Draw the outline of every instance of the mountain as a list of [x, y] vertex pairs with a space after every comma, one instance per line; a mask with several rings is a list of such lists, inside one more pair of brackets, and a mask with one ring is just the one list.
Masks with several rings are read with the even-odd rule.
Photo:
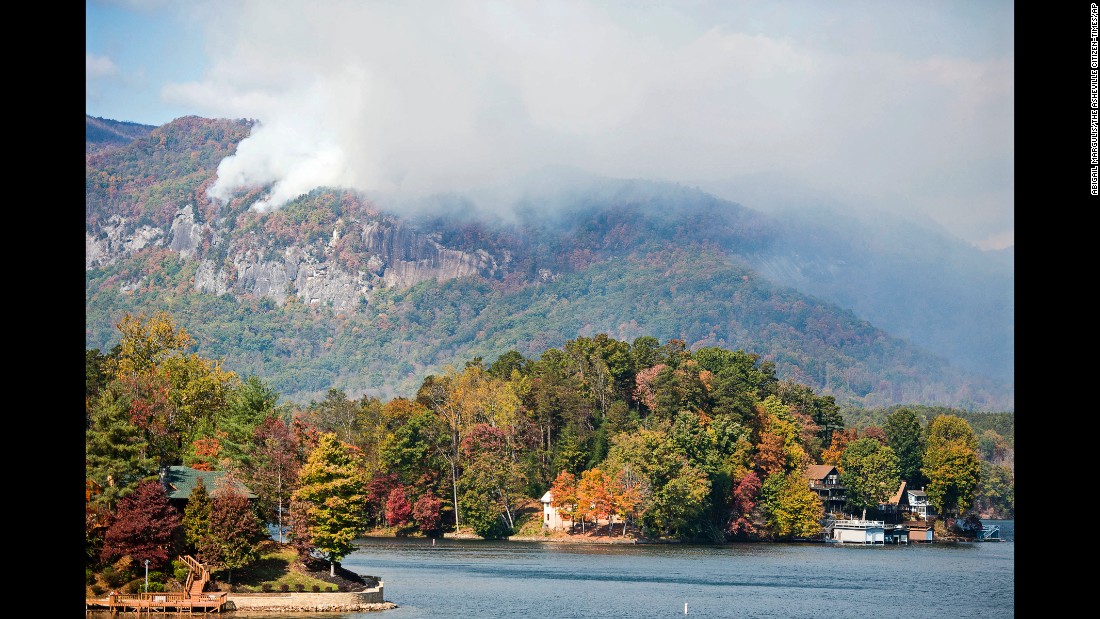
[[[849, 244], [792, 247], [800, 236], [823, 233], [811, 223], [785, 221], [691, 187], [636, 179], [607, 179], [567, 170], [546, 170], [510, 185], [462, 195], [440, 195], [413, 202], [331, 188], [319, 188], [268, 214], [248, 208], [266, 193], [261, 186], [221, 204], [205, 196], [219, 164], [251, 130], [251, 121], [185, 117], [156, 128], [126, 144], [88, 154], [86, 187], [86, 347], [107, 350], [118, 341], [113, 324], [126, 312], [166, 310], [195, 337], [200, 354], [225, 361], [227, 369], [266, 380], [289, 401], [308, 402], [335, 386], [352, 395], [411, 396], [427, 374], [480, 357], [489, 362], [511, 349], [531, 358], [574, 338], [602, 333], [627, 342], [641, 336], [683, 340], [688, 347], [714, 346], [745, 350], [775, 363], [778, 376], [800, 382], [845, 404], [869, 406], [914, 403], [984, 410], [1013, 410], [1012, 384], [957, 365], [949, 356], [892, 333], [823, 295], [844, 279], [815, 276], [810, 265], [878, 257], [874, 245], [853, 253]], [[884, 261], [905, 278], [914, 275], [894, 262]]]
[[138, 138], [146, 136], [157, 127], [130, 122], [117, 121], [86, 115], [86, 152], [92, 152], [100, 149], [129, 143]]

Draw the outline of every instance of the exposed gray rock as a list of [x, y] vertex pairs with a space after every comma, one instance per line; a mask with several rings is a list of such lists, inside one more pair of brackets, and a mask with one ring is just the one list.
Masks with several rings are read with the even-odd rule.
[[137, 229], [131, 233], [127, 233], [127, 220], [117, 215], [111, 217], [108, 223], [97, 237], [86, 230], [86, 269], [106, 266], [114, 262], [121, 256], [128, 256], [148, 246], [162, 244], [164, 234], [162, 230], [147, 225]]
[[193, 207], [189, 205], [180, 209], [173, 222], [171, 229], [171, 241], [168, 248], [179, 253], [184, 260], [195, 256], [201, 243], [204, 226], [195, 222]]

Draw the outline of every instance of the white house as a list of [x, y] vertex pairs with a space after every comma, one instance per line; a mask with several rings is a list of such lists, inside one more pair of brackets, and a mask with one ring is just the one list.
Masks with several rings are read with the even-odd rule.
[[907, 489], [909, 507], [910, 511], [919, 515], [921, 519], [926, 519], [930, 516], [936, 515], [934, 508], [929, 504], [927, 496], [923, 488], [919, 490], [913, 489]]
[[552, 494], [549, 490], [541, 497], [541, 502], [543, 506], [543, 528], [554, 530], [563, 530], [566, 528], [560, 515], [557, 508], [551, 505], [552, 499]]

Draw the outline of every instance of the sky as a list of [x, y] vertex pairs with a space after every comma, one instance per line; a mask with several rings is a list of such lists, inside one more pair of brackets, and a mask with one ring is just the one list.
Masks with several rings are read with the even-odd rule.
[[250, 136], [220, 165], [211, 196], [223, 200], [246, 187], [270, 183], [273, 189], [254, 209], [271, 210], [318, 186], [348, 187], [386, 195], [419, 196], [491, 186], [552, 166], [565, 166], [615, 178], [644, 178], [697, 186], [752, 208], [774, 207], [793, 186], [860, 210], [927, 220], [980, 249], [1000, 249], [1014, 244], [1014, 3], [1007, 0], [835, 1], [645, 0], [474, 1], [458, 0], [86, 0], [86, 114], [158, 126], [187, 115], [258, 120]]

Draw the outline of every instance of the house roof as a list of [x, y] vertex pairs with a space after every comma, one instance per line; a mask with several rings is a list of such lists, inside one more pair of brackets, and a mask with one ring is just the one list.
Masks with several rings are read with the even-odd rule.
[[822, 480], [829, 475], [837, 473], [836, 467], [832, 465], [809, 465], [806, 470], [806, 478], [813, 480]]
[[926, 494], [924, 490], [908, 489], [908, 494], [913, 496], [920, 497], [926, 496]]
[[907, 482], [902, 480], [897, 491], [886, 503], [888, 505], [899, 505], [902, 499], [902, 498], [906, 496], [906, 488]]
[[550, 491], [549, 490], [542, 496], [541, 501], [543, 503], [550, 503], [552, 500], [552, 495]]
[[[162, 475], [162, 479], [170, 499], [189, 499], [198, 479], [202, 480], [209, 494], [214, 492], [226, 475], [226, 471], [203, 471], [183, 466], [171, 466], [166, 468]], [[236, 486], [246, 494], [249, 499], [258, 498], [249, 488], [239, 481], [236, 481]]]

